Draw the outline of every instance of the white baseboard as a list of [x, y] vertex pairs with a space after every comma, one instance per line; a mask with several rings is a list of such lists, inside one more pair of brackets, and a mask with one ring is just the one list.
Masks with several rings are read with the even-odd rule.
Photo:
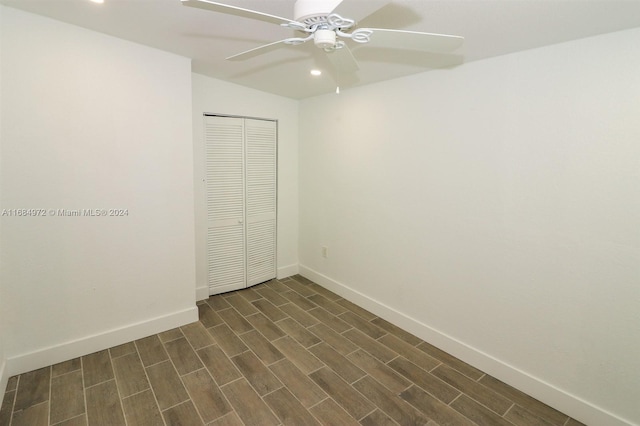
[[198, 321], [198, 310], [194, 303], [193, 307], [115, 329], [110, 330], [28, 353], [8, 358], [1, 377], [3, 382], [6, 387], [5, 375], [7, 380], [12, 376], [82, 356], [125, 343], [187, 324]]
[[297, 264], [294, 264], [286, 266], [280, 267], [277, 270], [277, 278], [280, 279], [286, 278], [294, 275], [298, 274], [299, 265]]
[[444, 351], [545, 403], [583, 423], [591, 425], [632, 426], [632, 423], [591, 403], [564, 391], [517, 368], [458, 340], [391, 307], [303, 265], [299, 265], [299, 274], [308, 279], [318, 284], [426, 341]]
[[209, 296], [209, 290], [208, 286], [202, 286], [196, 288], [196, 301], [204, 300], [208, 298]]

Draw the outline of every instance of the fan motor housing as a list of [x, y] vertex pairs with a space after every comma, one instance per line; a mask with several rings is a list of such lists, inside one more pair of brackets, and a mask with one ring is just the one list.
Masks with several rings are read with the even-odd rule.
[[315, 23], [320, 20], [324, 19], [340, 4], [342, 0], [297, 0], [294, 6], [294, 20], [299, 22], [308, 23]]

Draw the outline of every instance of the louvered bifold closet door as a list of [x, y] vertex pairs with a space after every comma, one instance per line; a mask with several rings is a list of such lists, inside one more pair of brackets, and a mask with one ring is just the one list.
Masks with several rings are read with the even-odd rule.
[[263, 282], [276, 277], [276, 181], [277, 131], [276, 122], [263, 120], [252, 120], [246, 119], [245, 124], [246, 150], [246, 210], [247, 232], [247, 284], [252, 285]]
[[207, 218], [208, 225], [207, 238], [208, 285], [210, 294], [214, 294], [246, 287], [245, 228], [245, 183], [244, 120], [240, 118], [205, 116], [205, 171]]

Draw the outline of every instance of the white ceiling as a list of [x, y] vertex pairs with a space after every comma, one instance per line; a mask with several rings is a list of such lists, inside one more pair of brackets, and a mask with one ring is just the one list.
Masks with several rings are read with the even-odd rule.
[[[105, 0], [105, 4], [96, 4], [86, 0], [0, 0], [3, 4], [191, 58], [194, 72], [279, 95], [297, 99], [335, 91], [335, 77], [323, 51], [309, 43], [299, 46], [290, 46], [241, 62], [225, 61], [227, 56], [291, 36], [293, 31], [273, 24], [183, 6], [179, 0]], [[395, 0], [359, 23], [359, 27], [390, 28], [465, 36], [464, 46], [451, 54], [436, 54], [350, 45], [360, 64], [360, 71], [351, 76], [339, 75], [341, 89], [398, 77], [440, 67], [459, 66], [467, 62], [609, 32], [640, 26], [640, 0]], [[293, 0], [217, 0], [233, 5], [287, 18], [293, 18]], [[319, 68], [325, 71], [321, 77], [310, 77], [309, 70], [313, 68]], [[366, 0], [344, 0], [357, 4]]]

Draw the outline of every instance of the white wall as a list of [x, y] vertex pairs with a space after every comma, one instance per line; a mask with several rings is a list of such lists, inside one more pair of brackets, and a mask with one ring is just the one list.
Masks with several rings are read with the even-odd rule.
[[[361, 303], [479, 367], [590, 424], [640, 423], [640, 328], [640, 55], [640, 30], [636, 29], [472, 63], [450, 70], [441, 70], [301, 101], [300, 118], [300, 272]], [[320, 246], [329, 246], [329, 258], [322, 259]]]
[[196, 278], [199, 298], [208, 298], [206, 255], [205, 251], [206, 233], [204, 170], [203, 113], [212, 113], [272, 119], [278, 120], [278, 178], [277, 261], [279, 278], [298, 273], [298, 101], [258, 91], [211, 78], [198, 74], [193, 74], [193, 116], [195, 191], [196, 250], [197, 271]]
[[2, 217], [1, 272], [4, 316], [9, 330], [4, 342], [8, 374], [14, 374], [197, 320], [195, 301], [195, 275], [193, 201], [193, 173], [190, 63], [188, 59], [5, 7], [2, 18], [2, 100], [1, 159], [2, 207], [6, 209], [129, 209], [126, 217]]
[[[4, 395], [8, 379], [8, 375], [4, 374], [6, 363], [6, 359], [4, 345], [5, 336], [6, 332], [5, 327], [6, 320], [5, 318], [4, 295], [2, 276], [1, 269], [0, 272], [0, 395]], [[4, 6], [0, 5], [0, 99], [2, 99], [2, 36]], [[2, 151], [0, 149], [0, 194], [2, 193], [1, 168], [2, 163], [1, 159], [2, 155]], [[0, 112], [0, 136], [2, 133], [2, 115]], [[3, 239], [2, 228], [0, 225], [0, 243]], [[1, 195], [0, 198], [0, 212], [2, 211], [3, 205]]]

